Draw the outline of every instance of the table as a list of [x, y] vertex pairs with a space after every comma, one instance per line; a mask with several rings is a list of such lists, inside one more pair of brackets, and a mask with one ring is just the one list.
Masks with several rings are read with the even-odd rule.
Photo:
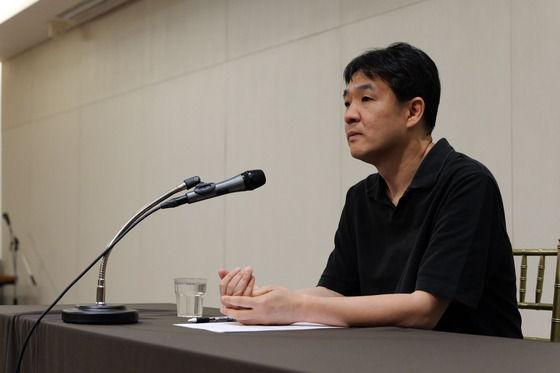
[[[61, 321], [61, 309], [74, 306], [58, 306], [48, 314], [36, 330], [26, 352], [22, 372], [192, 372], [416, 372], [556, 372], [560, 366], [560, 344], [555, 343], [469, 335], [391, 327], [369, 328], [343, 328], [297, 331], [285, 331], [223, 334], [172, 326], [186, 320], [176, 317], [175, 304], [138, 304], [126, 306], [140, 311], [140, 323], [127, 325], [89, 325], [67, 324]], [[28, 330], [45, 307], [20, 305], [16, 306], [0, 306], [0, 367], [6, 372], [14, 372], [20, 347]], [[205, 315], [218, 316], [218, 310], [205, 308]]]

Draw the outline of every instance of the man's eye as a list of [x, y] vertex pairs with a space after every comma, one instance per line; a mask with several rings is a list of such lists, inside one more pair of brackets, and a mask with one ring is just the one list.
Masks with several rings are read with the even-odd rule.
[[373, 100], [369, 97], [362, 97], [362, 102], [365, 102]]
[[344, 106], [347, 107], [351, 106], [350, 105], [350, 104], [347, 100], [345, 103], [344, 101]]

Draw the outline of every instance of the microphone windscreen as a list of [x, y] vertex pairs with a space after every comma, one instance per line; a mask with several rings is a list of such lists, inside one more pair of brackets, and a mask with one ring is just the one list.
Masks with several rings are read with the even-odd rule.
[[260, 187], [266, 183], [266, 178], [264, 172], [261, 170], [250, 170], [243, 173], [243, 178], [245, 183], [246, 189], [247, 190], [252, 190]]

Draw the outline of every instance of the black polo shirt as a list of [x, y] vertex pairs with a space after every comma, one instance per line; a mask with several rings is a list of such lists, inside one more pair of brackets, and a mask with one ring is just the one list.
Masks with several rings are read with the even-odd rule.
[[435, 329], [456, 332], [521, 338], [521, 320], [516, 301], [516, 286], [512, 250], [506, 229], [503, 205], [498, 185], [488, 169], [480, 163], [454, 150], [445, 139], [440, 139], [424, 158], [411, 183], [395, 208], [386, 194], [386, 183], [379, 174], [373, 174], [349, 189], [335, 238], [335, 247], [318, 284], [347, 296], [405, 293], [421, 290], [453, 299]]

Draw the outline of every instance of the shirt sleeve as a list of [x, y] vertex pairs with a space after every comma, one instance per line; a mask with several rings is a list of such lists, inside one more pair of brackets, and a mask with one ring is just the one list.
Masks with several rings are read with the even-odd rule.
[[437, 214], [428, 246], [419, 266], [416, 289], [451, 298], [472, 308], [476, 307], [488, 280], [488, 267], [497, 248], [510, 245], [505, 228], [505, 220], [502, 202], [497, 184], [489, 172], [476, 172], [457, 181], [449, 188]]
[[317, 286], [322, 286], [346, 296], [355, 296], [360, 295], [360, 284], [356, 248], [356, 241], [354, 236], [348, 232], [354, 231], [350, 228], [354, 224], [355, 214], [352, 210], [352, 195], [355, 191], [351, 188], [347, 193], [345, 206], [344, 206], [334, 240], [335, 246], [328, 259], [326, 267], [323, 272]]

